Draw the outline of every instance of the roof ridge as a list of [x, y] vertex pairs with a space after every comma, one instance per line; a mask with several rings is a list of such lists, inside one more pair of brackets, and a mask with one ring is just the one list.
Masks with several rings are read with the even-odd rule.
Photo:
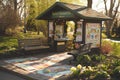
[[[68, 4], [78, 6], [82, 6], [82, 5], [69, 3], [65, 2], [54, 2], [57, 3], [64, 4]], [[86, 7], [87, 7], [87, 6], [86, 5]]]

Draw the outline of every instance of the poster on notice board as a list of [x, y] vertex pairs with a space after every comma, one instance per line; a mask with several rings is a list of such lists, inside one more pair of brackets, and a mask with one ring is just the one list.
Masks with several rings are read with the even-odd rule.
[[49, 37], [52, 37], [53, 35], [53, 30], [54, 30], [53, 26], [53, 22], [49, 22]]
[[81, 42], [82, 40], [82, 28], [83, 26], [81, 21], [80, 21], [78, 22], [77, 23], [76, 35], [76, 42]]
[[92, 47], [95, 48], [99, 47], [100, 45], [100, 23], [86, 23], [86, 31], [85, 42], [88, 43], [92, 43]]

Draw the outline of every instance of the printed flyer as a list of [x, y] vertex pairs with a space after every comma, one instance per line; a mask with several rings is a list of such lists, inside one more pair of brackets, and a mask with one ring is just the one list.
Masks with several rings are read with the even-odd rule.
[[82, 26], [83, 26], [81, 21], [79, 22], [77, 22], [77, 26], [76, 33], [76, 42], [82, 41]]
[[49, 22], [49, 37], [52, 37], [53, 35], [53, 30], [54, 30], [53, 26], [53, 22]]
[[93, 43], [92, 46], [93, 47], [99, 47], [100, 45], [100, 23], [86, 23], [86, 40], [85, 38], [87, 44], [88, 43]]

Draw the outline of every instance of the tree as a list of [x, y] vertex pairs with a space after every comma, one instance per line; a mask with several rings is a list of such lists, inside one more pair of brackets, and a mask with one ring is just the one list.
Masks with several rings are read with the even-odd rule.
[[10, 28], [14, 28], [13, 29], [17, 26], [15, 25], [20, 25], [21, 23], [21, 15], [19, 10], [21, 10], [22, 2], [22, 0], [0, 0], [0, 15], [1, 13], [0, 18], [0, 32], [1, 34], [5, 34], [6, 29]]
[[[25, 7], [27, 9], [25, 10], [25, 14], [27, 14], [26, 17], [25, 17], [26, 19], [25, 18], [26, 26], [25, 26], [27, 28], [27, 30], [33, 30], [34, 29], [34, 32], [36, 29], [35, 29], [37, 27], [35, 26], [35, 17], [37, 16], [37, 12], [38, 10], [37, 10], [37, 4], [35, 0], [32, 0], [29, 2], [29, 0], [26, 0], [27, 1]], [[28, 10], [26, 11], [26, 10]]]
[[115, 19], [118, 12], [118, 10], [120, 6], [120, 0], [110, 0], [110, 5], [109, 3], [110, 7], [109, 9], [107, 5], [108, 5], [108, 1], [107, 3], [108, 0], [102, 0], [104, 1], [105, 9], [105, 14], [113, 19], [111, 21], [107, 21], [105, 22], [106, 26], [106, 33], [108, 37], [112, 36], [110, 34], [111, 29], [112, 30], [114, 22], [115, 22]]

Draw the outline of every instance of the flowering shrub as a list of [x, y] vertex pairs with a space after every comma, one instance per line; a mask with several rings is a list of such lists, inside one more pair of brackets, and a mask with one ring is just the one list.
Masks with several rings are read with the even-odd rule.
[[[79, 64], [80, 65], [75, 66], [77, 67], [73, 67], [69, 70], [71, 71], [71, 75], [76, 79], [74, 80], [78, 79], [76, 80], [110, 80], [111, 78], [110, 74], [108, 74], [108, 72], [101, 69], [99, 68], [101, 67], [95, 67], [87, 66], [83, 66]], [[105, 69], [105, 64], [104, 67]], [[102, 66], [102, 65], [101, 64], [101, 66]]]
[[108, 53], [112, 52], [113, 49], [110, 41], [103, 41], [101, 47], [101, 52], [104, 54], [110, 54]]
[[70, 70], [73, 76], [75, 77], [83, 80], [84, 79], [90, 79], [91, 76], [94, 71], [93, 67], [89, 66], [85, 67], [87, 66], [83, 66], [79, 64], [79, 65], [76, 66], [78, 67], [72, 67]]

